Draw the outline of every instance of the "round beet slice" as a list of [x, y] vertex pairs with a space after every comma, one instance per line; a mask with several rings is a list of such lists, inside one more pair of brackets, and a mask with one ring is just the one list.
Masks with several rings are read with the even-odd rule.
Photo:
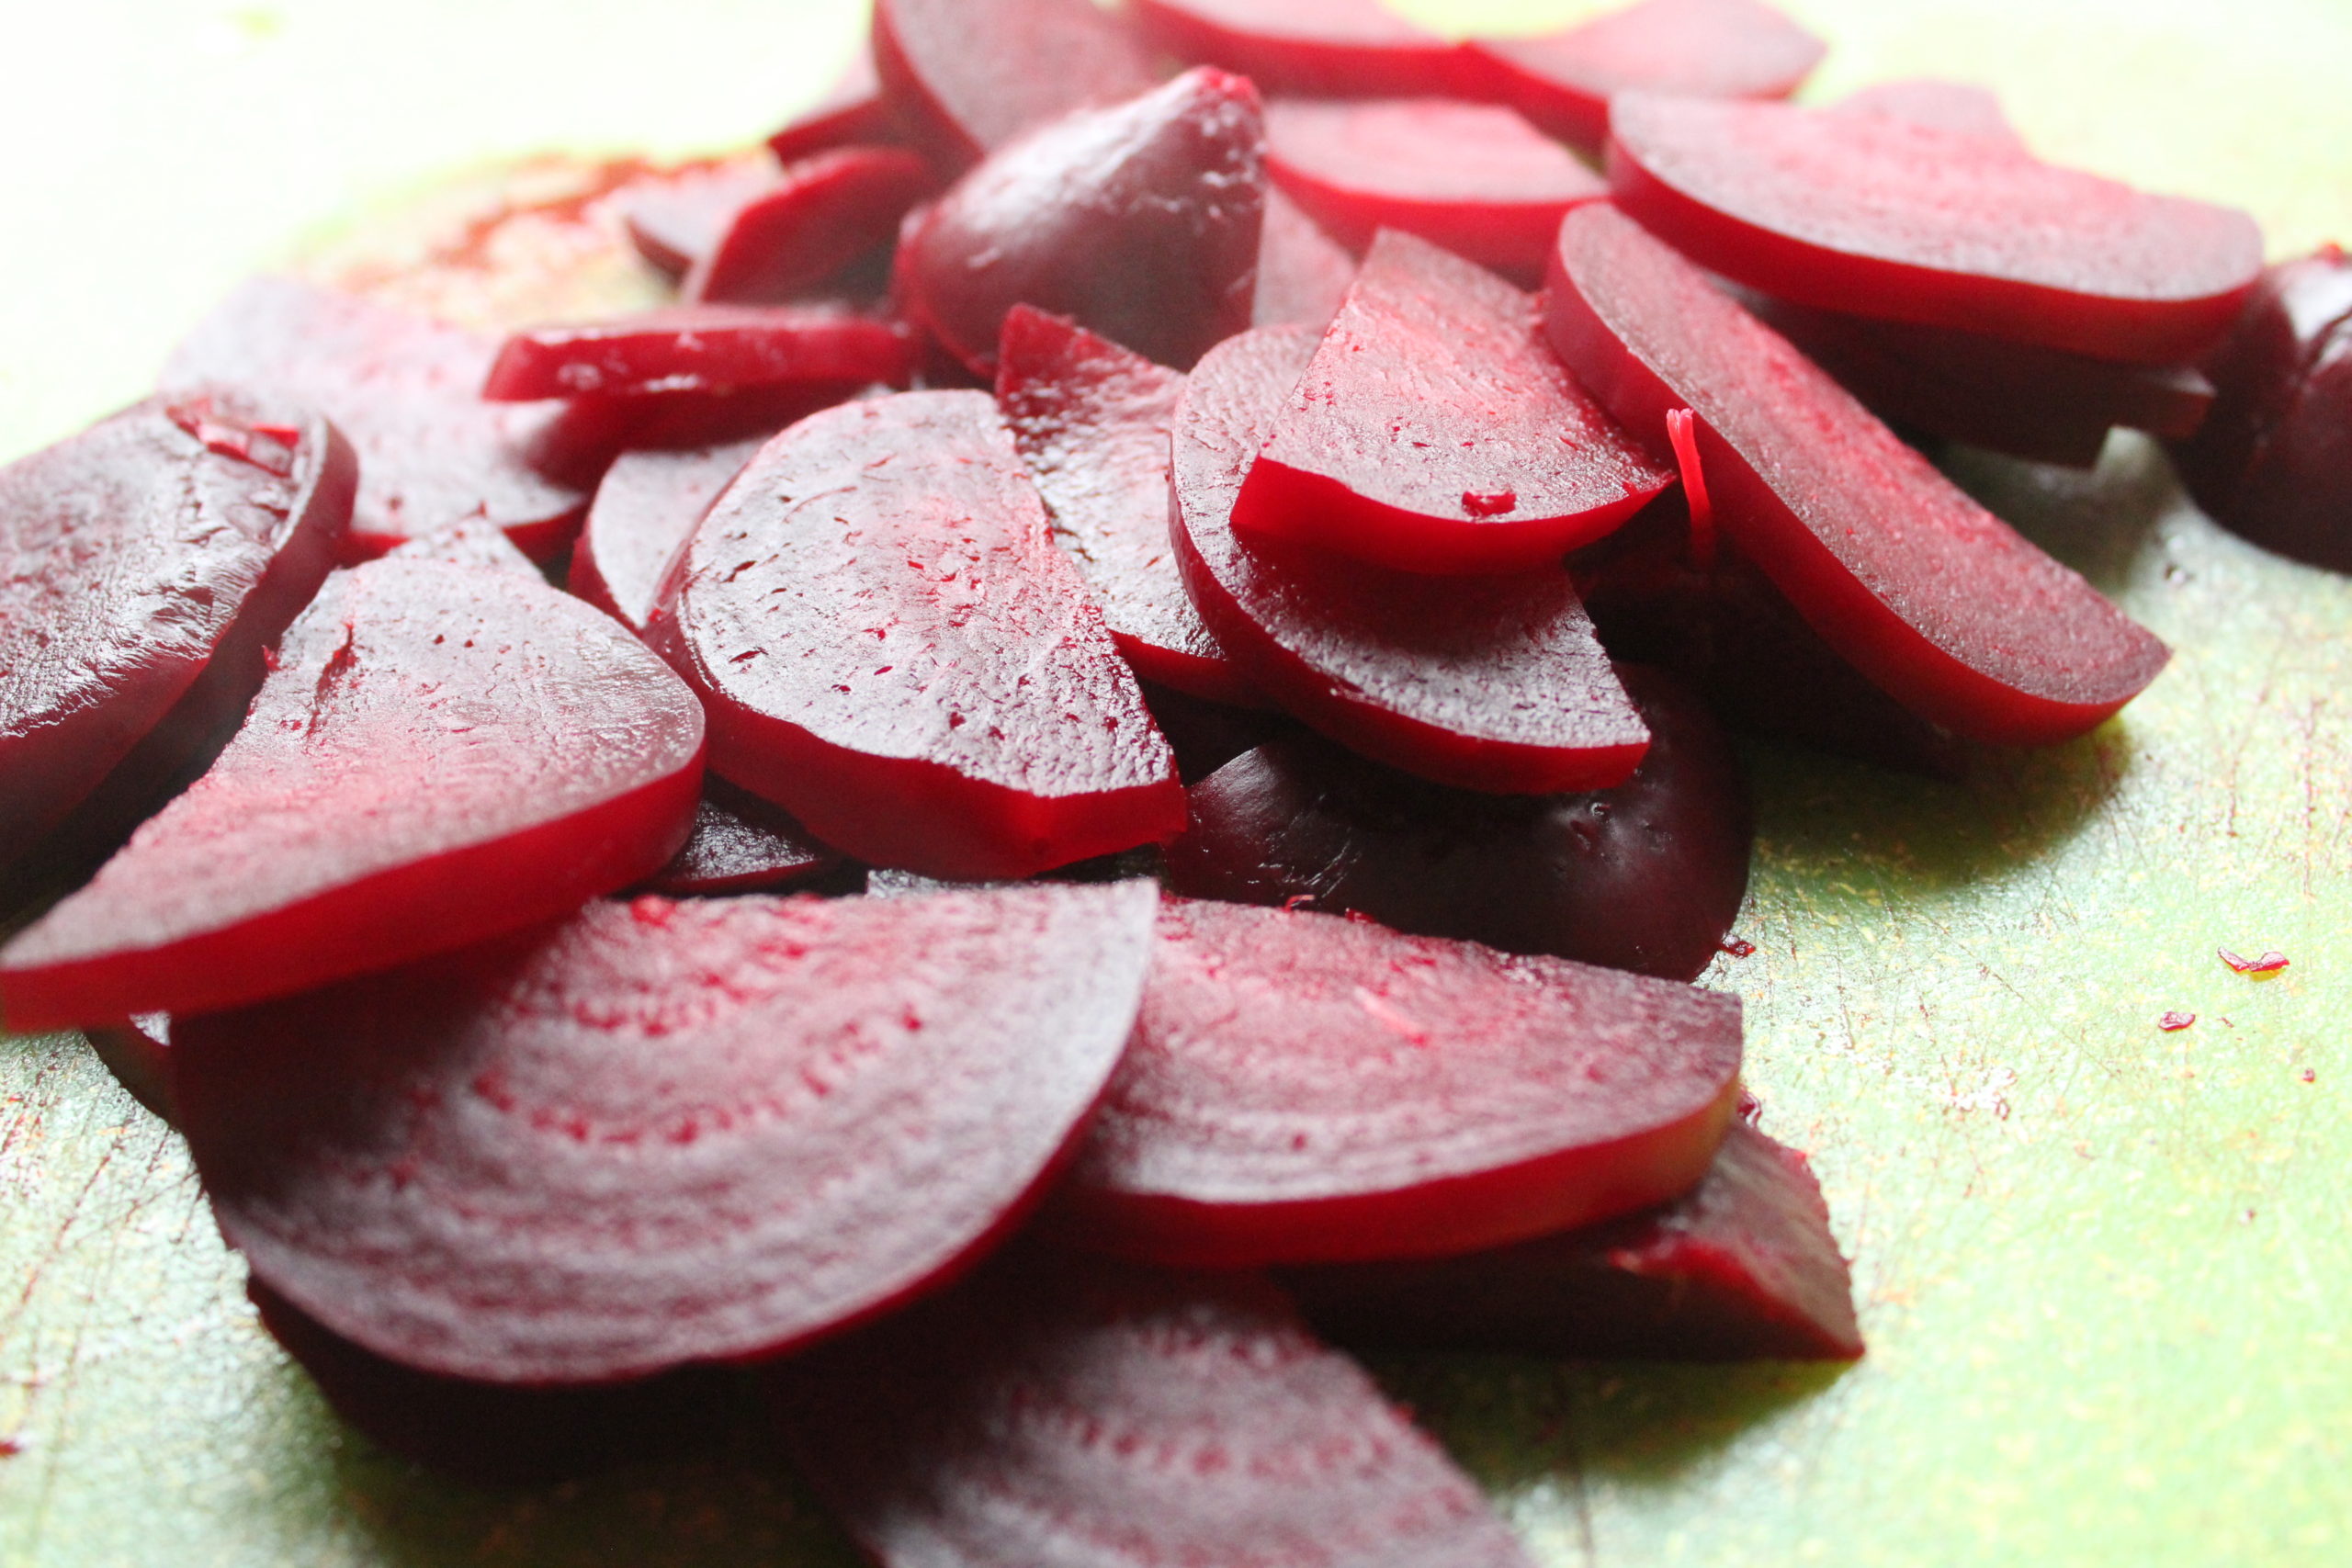
[[1252, 78], [1266, 91], [1314, 96], [1441, 96], [1456, 90], [1464, 62], [1457, 47], [1396, 15], [1375, 0], [1131, 0], [1137, 27], [1158, 46], [1182, 60], [1211, 63]]
[[765, 444], [764, 438], [678, 450], [650, 450], [622, 454], [605, 473], [572, 558], [568, 585], [572, 592], [613, 615], [641, 634], [658, 603], [668, 573], [709, 506]]
[[694, 302], [776, 303], [823, 282], [852, 262], [893, 240], [907, 211], [937, 186], [936, 177], [922, 156], [899, 147], [849, 147], [820, 153], [786, 168], [769, 187], [752, 195], [728, 217], [712, 246], [683, 281], [684, 297]]
[[1148, 51], [1120, 18], [1090, 0], [876, 0], [871, 52], [885, 100], [917, 144], [944, 170], [967, 167], [1035, 126], [1079, 108], [1126, 99], [1150, 87], [1158, 78]]
[[714, 393], [788, 384], [839, 383], [904, 385], [912, 371], [915, 352], [905, 327], [834, 307], [701, 305], [674, 308], [607, 321], [538, 327], [506, 339], [492, 367], [482, 394], [491, 400], [519, 401], [584, 396]]
[[1059, 1234], [1091, 1250], [1166, 1265], [1214, 1267], [1447, 1256], [1598, 1221], [1678, 1196], [1704, 1177], [1737, 1101], [1742, 1034], [1737, 998], [1555, 958], [1507, 955], [1475, 943], [1400, 935], [1372, 923], [1310, 912], [1179, 900], [1162, 908], [1151, 976], [1134, 1038], [1055, 1206]]

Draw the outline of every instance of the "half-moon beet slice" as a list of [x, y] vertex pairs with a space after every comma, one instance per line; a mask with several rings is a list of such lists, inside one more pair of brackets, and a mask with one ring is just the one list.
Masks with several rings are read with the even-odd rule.
[[1444, 96], [1457, 90], [1464, 63], [1459, 48], [1405, 19], [1374, 0], [1130, 0], [1136, 25], [1156, 45], [1182, 60], [1212, 64], [1251, 77], [1264, 91], [1314, 96]]
[[768, 444], [712, 509], [687, 547], [673, 600], [648, 631], [703, 695], [710, 714], [714, 769], [793, 813], [824, 841], [862, 861], [961, 880], [1017, 877], [1172, 836], [1184, 818], [1173, 761], [1074, 564], [1052, 541], [1043, 505], [990, 397], [981, 392], [922, 392], [845, 405], [804, 421]]
[[1789, 344], [1713, 287], [1694, 266], [1614, 209], [1596, 206], [1573, 213], [1564, 225], [1548, 300], [1551, 338], [1565, 360], [1629, 428], [1663, 439], [1668, 412], [1685, 407], [1696, 413], [1696, 436], [1718, 525], [1846, 660], [1915, 712], [1967, 738], [1999, 744], [2050, 744], [2089, 730], [2144, 689], [2170, 658], [2166, 648], [2089, 586], [1963, 493]]
[[786, 168], [768, 188], [752, 195], [728, 219], [707, 254], [699, 260], [682, 284], [685, 299], [696, 302], [776, 303], [820, 284], [856, 259], [892, 241], [906, 212], [936, 187], [937, 178], [922, 156], [900, 148], [849, 147], [824, 152]]
[[174, 1043], [175, 1088], [192, 1153], [224, 1236], [265, 1283], [336, 1334], [415, 1370], [509, 1384], [598, 1384], [686, 1363], [766, 1356], [884, 1311], [956, 1273], [1018, 1220], [1097, 1098], [1128, 1036], [1149, 958], [1155, 895], [1148, 883], [1109, 886], [1045, 886], [915, 898], [597, 902], [551, 931], [263, 1007], [179, 1022]]
[[605, 321], [537, 327], [506, 339], [492, 367], [481, 395], [494, 401], [523, 401], [570, 397], [722, 392], [789, 384], [835, 383], [905, 385], [914, 366], [911, 336], [901, 324], [826, 306], [682, 306]]
[[860, 47], [821, 100], [770, 136], [766, 143], [778, 164], [788, 165], [845, 146], [895, 146], [907, 141], [907, 130], [882, 88], [870, 48]]
[[765, 158], [737, 158], [684, 165], [636, 182], [624, 193], [619, 205], [631, 243], [644, 260], [675, 282], [683, 277], [714, 249], [738, 209], [775, 186], [778, 172]]
[[1536, 794], [1609, 787], [1631, 775], [1647, 744], [1647, 733], [1611, 671], [1566, 570], [1438, 580], [1381, 568], [1275, 537], [1242, 538], [1231, 523], [1241, 484], [1316, 351], [1312, 330], [1272, 327], [1241, 334], [1211, 353], [1192, 375], [1171, 431], [1179, 565], [1196, 608], [1230, 657], [1265, 694], [1298, 718], [1362, 753], [1437, 782], [1496, 792]]
[[714, 777], [707, 780], [690, 838], [673, 859], [645, 884], [649, 891], [670, 896], [703, 896], [772, 891], [808, 882], [838, 867], [842, 857], [815, 840], [795, 819], [772, 805]]
[[1986, 333], [2107, 358], [2161, 365], [2197, 360], [2228, 331], [2263, 269], [2261, 233], [2244, 211], [2188, 199], [2149, 195], [2101, 177], [2045, 164], [1998, 139], [1898, 118], [1772, 103], [1713, 101], [1629, 92], [1611, 102], [1609, 171], [1616, 201], [1627, 213], [1702, 265], [1768, 293], [1819, 308]]
[[208, 773], [141, 828], [91, 881], [0, 950], [0, 1016], [15, 1031], [108, 1022], [150, 1010], [180, 1015], [290, 993], [439, 953], [548, 919], [659, 870], [684, 840], [700, 786], [704, 720], [691, 692], [650, 653], [594, 609], [521, 574], [416, 560], [380, 561], [334, 575], [290, 629], [242, 728]]
[[618, 618], [632, 630], [642, 634], [660, 599], [666, 578], [706, 512], [765, 443], [764, 438], [708, 446], [626, 453], [615, 460], [602, 480], [572, 558], [568, 586], [571, 592]]
[[871, 52], [886, 100], [918, 145], [944, 171], [961, 170], [1032, 128], [1079, 108], [1126, 99], [1152, 86], [1158, 77], [1148, 50], [1121, 18], [1090, 0], [876, 0]]
[[1452, 1255], [1609, 1218], [1679, 1195], [1704, 1177], [1739, 1097], [1740, 1003], [1736, 997], [1547, 957], [1507, 955], [1475, 943], [1408, 936], [1333, 914], [1174, 901], [1162, 908], [1153, 965], [1134, 1039], [1050, 1215], [1059, 1234], [1083, 1247], [1147, 1262], [1218, 1268]]

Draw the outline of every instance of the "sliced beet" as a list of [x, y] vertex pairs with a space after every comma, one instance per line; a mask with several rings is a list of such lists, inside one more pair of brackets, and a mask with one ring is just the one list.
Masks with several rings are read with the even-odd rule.
[[1432, 579], [1377, 567], [1272, 536], [1241, 537], [1231, 523], [1241, 484], [1315, 354], [1316, 334], [1297, 328], [1271, 328], [1245, 333], [1211, 353], [1191, 377], [1171, 433], [1179, 562], [1195, 605], [1229, 656], [1266, 694], [1303, 721], [1365, 755], [1436, 781], [1473, 789], [1534, 794], [1613, 786], [1632, 774], [1648, 736], [1611, 669], [1565, 570], [1501, 577]]
[[151, 1113], [170, 1125], [177, 1122], [171, 1094], [170, 1018], [166, 1013], [150, 1013], [119, 1023], [89, 1027], [85, 1032], [91, 1046], [119, 1085]]
[[780, 303], [819, 285], [861, 257], [893, 240], [906, 213], [935, 187], [936, 178], [922, 156], [899, 147], [848, 147], [824, 152], [786, 167], [770, 187], [749, 197], [731, 215], [708, 254], [689, 272], [683, 284], [685, 299], [696, 302]]
[[907, 141], [907, 132], [895, 108], [884, 92], [870, 49], [859, 49], [821, 100], [769, 137], [766, 144], [779, 164], [788, 165], [845, 146], [894, 146]]
[[901, 325], [827, 305], [775, 307], [702, 305], [668, 309], [605, 321], [535, 328], [506, 339], [491, 368], [482, 394], [492, 400], [521, 401], [577, 396], [723, 391], [783, 384], [837, 383], [905, 385], [913, 367], [910, 335]]
[[1321, 333], [1338, 311], [1358, 269], [1358, 258], [1312, 220], [1276, 186], [1267, 186], [1251, 322], [1253, 326], [1304, 325]]
[[1087, 1249], [1160, 1264], [1222, 1268], [1452, 1255], [1612, 1217], [1686, 1192], [1705, 1175], [1739, 1095], [1740, 1003], [1735, 997], [1548, 957], [1507, 955], [1478, 944], [1400, 935], [1372, 923], [1301, 910], [1179, 901], [1162, 908], [1151, 974], [1132, 1042], [1049, 1216], [1058, 1235]]
[[825, 874], [841, 864], [841, 856], [818, 841], [786, 812], [715, 777], [707, 781], [688, 842], [645, 885], [650, 891], [674, 897], [766, 892], [794, 886]]
[[1323, 96], [1385, 96], [1444, 95], [1457, 90], [1464, 68], [1460, 49], [1390, 11], [1377, 0], [1129, 0], [1137, 26], [1156, 45], [1182, 60], [1216, 65], [1251, 77], [1266, 92]]
[[416, 1371], [518, 1385], [604, 1384], [691, 1362], [759, 1358], [842, 1328], [945, 1280], [1016, 1222], [1102, 1090], [1133, 1021], [1151, 945], [1151, 887], [1036, 886], [920, 898], [597, 902], [550, 931], [277, 1003], [179, 1023], [174, 1082], [189, 1145], [223, 1235], [265, 1283], [335, 1334]]
[[1005, 145], [1028, 130], [1078, 109], [1127, 99], [1149, 88], [1157, 79], [1148, 50], [1121, 17], [1088, 0], [876, 0], [871, 54], [888, 103], [916, 143], [944, 170], [962, 169]]
[[434, 561], [474, 569], [519, 574], [535, 582], [544, 581], [539, 570], [503, 531], [479, 518], [460, 522], [402, 544], [387, 553], [386, 559]]
[[2256, 457], [2217, 513], [2217, 520], [2249, 540], [2294, 558], [2341, 571], [2352, 571], [2352, 322], [2339, 322], [2325, 339], [2285, 412], [2268, 431]]
[[1847, 96], [1834, 106], [1838, 112], [1872, 114], [1996, 140], [2020, 152], [2027, 152], [2026, 144], [1992, 90], [1975, 85], [1934, 78], [1907, 78], [1872, 85]]
[[1237, 757], [1269, 741], [1304, 732], [1295, 722], [1281, 713], [1260, 707], [1243, 707], [1204, 699], [1145, 680], [1140, 684], [1146, 702], [1174, 752], [1181, 778], [1189, 786], [1212, 774]]
[[575, 398], [567, 404], [567, 414], [552, 425], [542, 450], [560, 450], [583, 472], [595, 474], [597, 484], [612, 463], [630, 451], [681, 451], [765, 439], [810, 414], [859, 395], [869, 387], [857, 381], [786, 381], [720, 390], [688, 389]]
[[763, 438], [673, 451], [655, 450], [627, 453], [616, 460], [604, 477], [571, 560], [570, 591], [617, 617], [634, 631], [643, 632], [661, 597], [667, 575], [706, 512], [766, 441]]
[[2143, 193], [2112, 180], [2045, 164], [2000, 140], [1891, 117], [1753, 102], [1722, 102], [1630, 92], [1611, 102], [1609, 168], [1616, 201], [1631, 216], [1702, 265], [1781, 298], [1826, 310], [1987, 333], [2104, 358], [2162, 365], [2195, 360], [2224, 335], [2262, 271], [2261, 232], [2242, 210]]
[[1392, 231], [1381, 233], [1308, 367], [1284, 401], [1243, 482], [1231, 518], [1237, 529], [1283, 536], [1404, 571], [1464, 575], [1539, 570], [1616, 527], [1672, 481], [1672, 471], [1652, 461], [1562, 366], [1544, 340], [1536, 302], [1504, 280], [1422, 240]]
[[1718, 525], [1845, 660], [1917, 714], [1970, 739], [2002, 744], [2049, 744], [2089, 730], [2145, 688], [2170, 657], [2161, 642], [1950, 482], [1795, 349], [1716, 289], [1690, 265], [1615, 210], [1599, 206], [1574, 212], [1564, 225], [1549, 303], [1551, 336], [1566, 360], [1630, 428], [1662, 437], [1670, 411], [1690, 409]]
[[1247, 80], [1203, 68], [1116, 106], [1072, 113], [1009, 145], [962, 178], [902, 239], [899, 272], [907, 310], [975, 373], [990, 378], [1004, 316], [1018, 303], [1053, 311], [1163, 364], [1187, 368], [1212, 345], [1250, 324], [1262, 215], [1262, 118], [1255, 91]]
[[908, 393], [841, 407], [806, 420], [765, 446], [704, 519], [683, 560], [674, 603], [658, 614], [651, 633], [703, 695], [711, 716], [713, 768], [790, 811], [822, 840], [862, 861], [953, 878], [1017, 877], [1170, 836], [1182, 826], [1182, 798], [1170, 757], [1073, 562], [1055, 546], [1035, 487], [989, 397], [975, 392]]
[[1284, 1270], [1281, 1277], [1318, 1330], [1351, 1347], [1466, 1350], [1559, 1359], [1653, 1359], [1707, 1361], [1755, 1359], [1852, 1359], [1864, 1354], [1847, 1262], [1838, 1249], [1817, 1183], [1804, 1156], [1735, 1122], [1704, 1180], [1689, 1194], [1663, 1207], [1600, 1225], [1447, 1259], [1327, 1266]]
[[738, 209], [777, 185], [776, 170], [764, 163], [735, 159], [684, 165], [660, 177], [637, 183], [625, 195], [620, 205], [630, 241], [644, 259], [673, 281], [681, 279], [715, 249]]
[[15, 1031], [113, 1021], [147, 1010], [185, 1014], [286, 994], [393, 965], [560, 916], [587, 898], [639, 881], [666, 863], [684, 839], [700, 785], [704, 722], [691, 691], [608, 618], [543, 583], [515, 574], [424, 561], [382, 561], [334, 575], [288, 632], [243, 728], [206, 774], [142, 828], [90, 883], [0, 949], [0, 1013]]

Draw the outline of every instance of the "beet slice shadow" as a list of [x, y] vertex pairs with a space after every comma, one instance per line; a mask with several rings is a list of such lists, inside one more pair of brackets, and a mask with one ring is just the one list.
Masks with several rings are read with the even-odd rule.
[[707, 446], [626, 453], [616, 458], [601, 481], [572, 558], [568, 586], [571, 592], [615, 616], [641, 635], [659, 602], [667, 575], [707, 509], [765, 443], [765, 437]]
[[1325, 97], [1443, 96], [1460, 88], [1464, 63], [1459, 48], [1403, 18], [1374, 0], [1129, 0], [1137, 28], [1159, 48], [1182, 60], [1212, 64], [1250, 77], [1268, 92]]
[[1122, 19], [1089, 0], [876, 0], [872, 29], [872, 57], [887, 104], [934, 164], [950, 173], [968, 166], [1035, 127], [1077, 109], [1124, 100], [1150, 88], [1158, 78], [1148, 49]]

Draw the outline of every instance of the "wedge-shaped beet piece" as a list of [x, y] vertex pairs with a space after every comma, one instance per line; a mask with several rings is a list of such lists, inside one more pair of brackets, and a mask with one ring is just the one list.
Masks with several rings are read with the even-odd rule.
[[703, 305], [669, 309], [605, 321], [536, 328], [506, 339], [492, 367], [482, 394], [492, 400], [521, 401], [580, 396], [689, 392], [712, 393], [783, 384], [835, 383], [904, 385], [914, 368], [911, 336], [902, 325], [826, 305], [774, 307]]
[[17, 1031], [111, 1021], [149, 1010], [184, 1014], [287, 994], [435, 953], [562, 915], [587, 898], [635, 883], [662, 866], [684, 841], [700, 788], [704, 719], [690, 690], [620, 627], [582, 603], [519, 574], [422, 561], [382, 561], [334, 575], [290, 629], [241, 730], [208, 773], [135, 835], [93, 880], [0, 950], [0, 1018]]
[[888, 1568], [1527, 1568], [1528, 1558], [1474, 1484], [1351, 1360], [1316, 1342], [1281, 1292], [1254, 1277], [1165, 1274], [1026, 1252], [1005, 1258], [958, 1291], [773, 1373], [773, 1387], [798, 1466], [873, 1562]]
[[671, 896], [702, 896], [771, 891], [808, 882], [838, 867], [842, 857], [816, 840], [789, 814], [715, 777], [707, 781], [689, 840], [674, 858], [646, 884], [650, 891]]
[[687, 165], [632, 186], [619, 204], [631, 243], [645, 260], [674, 281], [681, 279], [713, 251], [739, 209], [777, 185], [777, 172], [763, 159], [738, 158]]
[[1244, 333], [1212, 352], [1191, 377], [1171, 433], [1179, 564], [1194, 604], [1226, 651], [1263, 693], [1303, 721], [1365, 755], [1443, 784], [1498, 792], [1538, 794], [1612, 786], [1631, 775], [1647, 744], [1647, 734], [1611, 669], [1565, 570], [1431, 581], [1264, 535], [1245, 540], [1231, 525], [1241, 485], [1316, 351], [1313, 332], [1274, 327]]
[[1251, 322], [1253, 326], [1304, 325], [1321, 333], [1336, 314], [1358, 269], [1358, 258], [1312, 220], [1276, 186], [1268, 185]]
[[1380, 235], [1309, 366], [1285, 401], [1241, 488], [1232, 520], [1241, 529], [1281, 536], [1408, 572], [1476, 574], [1539, 569], [1611, 530], [1673, 481], [1671, 471], [1652, 461], [1573, 378], [1544, 342], [1535, 301], [1506, 282], [1425, 241], [1392, 231]]
[[1980, 85], [1935, 78], [1906, 78], [1874, 85], [1850, 94], [1834, 106], [1838, 112], [1882, 115], [1913, 123], [1991, 138], [2022, 152], [2027, 151], [2023, 139], [2007, 115], [1996, 94]]
[[821, 100], [767, 138], [767, 145], [778, 163], [788, 165], [842, 147], [897, 145], [907, 141], [907, 130], [884, 91], [869, 48], [860, 48]]
[[1388, 10], [1379, 0], [1130, 0], [1138, 28], [1159, 47], [1182, 59], [1213, 64], [1251, 77], [1267, 92], [1322, 96], [1445, 95], [1457, 89], [1464, 65], [1460, 49]]
[[935, 186], [935, 175], [920, 155], [900, 148], [850, 147], [824, 152], [787, 167], [769, 188], [752, 196], [734, 211], [709, 252], [687, 276], [683, 287], [689, 301], [779, 303], [823, 282], [842, 268], [893, 239], [905, 214]]
[[1847, 660], [1915, 712], [1967, 738], [2006, 745], [2053, 743], [2092, 728], [2148, 685], [2170, 657], [2162, 643], [1950, 482], [1794, 348], [1710, 285], [1697, 269], [1614, 209], [1594, 207], [1573, 213], [1564, 225], [1549, 304], [1550, 332], [1564, 358], [1630, 428], [1663, 437], [1669, 412], [1690, 408], [1717, 525]]
[[876, 0], [871, 52], [887, 101], [916, 143], [942, 168], [955, 170], [977, 162], [1032, 128], [1079, 108], [1125, 100], [1150, 87], [1157, 78], [1148, 49], [1121, 18], [1088, 0]]
[[842, 407], [806, 420], [770, 443], [715, 505], [687, 548], [673, 604], [658, 614], [651, 634], [702, 694], [711, 715], [713, 767], [734, 782], [786, 807], [825, 841], [863, 861], [954, 878], [1016, 877], [1171, 836], [1183, 821], [1173, 762], [1072, 561], [1052, 543], [1043, 506], [990, 398], [980, 392], [907, 393]]
[[759, 439], [707, 446], [627, 453], [615, 461], [603, 479], [572, 558], [568, 584], [572, 592], [615, 615], [634, 631], [643, 632], [661, 597], [667, 575], [708, 508], [766, 442]]
[[1850, 1359], [1863, 1355], [1848, 1266], [1829, 1228], [1827, 1209], [1805, 1158], [1743, 1123], [1732, 1125], [1705, 1179], [1688, 1195], [1658, 1209], [1606, 1224], [1448, 1259], [1329, 1266], [1286, 1270], [1281, 1276], [1319, 1330], [1352, 1347], [1437, 1348], [1565, 1358], [1631, 1358], [1711, 1361], [1750, 1359]]
[[1102, 1089], [1132, 1024], [1150, 952], [1155, 896], [1149, 886], [1042, 886], [912, 899], [597, 902], [551, 931], [265, 1007], [179, 1022], [174, 1082], [190, 1146], [223, 1235], [266, 1285], [336, 1334], [414, 1370], [507, 1384], [595, 1384], [687, 1363], [767, 1355], [883, 1311], [955, 1273], [1017, 1220]]
[[1182, 900], [1163, 907], [1150, 978], [1133, 1040], [1050, 1216], [1061, 1235], [1091, 1250], [1170, 1265], [1215, 1267], [1446, 1256], [1612, 1217], [1684, 1193], [1705, 1175], [1739, 1095], [1740, 1009], [1737, 998], [1553, 958], [1508, 955], [1475, 943], [1408, 936], [1334, 915]]
[[1609, 166], [1615, 199], [1626, 212], [1702, 265], [1770, 294], [1823, 309], [1983, 333], [2101, 357], [2159, 365], [2195, 360], [2227, 333], [2263, 269], [2260, 231], [2245, 212], [2189, 199], [2149, 195], [2101, 177], [2045, 164], [1997, 139], [1892, 118], [1770, 103], [1720, 102], [1631, 92], [1612, 102]]

